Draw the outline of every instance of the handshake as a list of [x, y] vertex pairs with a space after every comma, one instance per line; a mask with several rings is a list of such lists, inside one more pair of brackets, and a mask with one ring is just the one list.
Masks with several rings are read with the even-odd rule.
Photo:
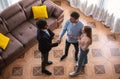
[[57, 41], [58, 45], [59, 44], [61, 43], [61, 39], [58, 38]]
[[60, 44], [61, 42], [61, 40], [62, 39], [58, 38], [55, 43]]
[[61, 39], [58, 39], [57, 41], [51, 44], [52, 47], [56, 47], [57, 46], [61, 43]]

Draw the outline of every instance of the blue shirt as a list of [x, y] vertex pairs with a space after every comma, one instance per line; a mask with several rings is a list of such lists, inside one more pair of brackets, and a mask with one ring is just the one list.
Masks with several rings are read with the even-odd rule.
[[[77, 23], [73, 23], [69, 20], [68, 19], [62, 29], [61, 34], [60, 32], [59, 38], [61, 39], [65, 33], [66, 31], [67, 33], [67, 35], [66, 40], [71, 43], [75, 43], [78, 42], [78, 36], [81, 34], [83, 26], [83, 23], [79, 21]], [[68, 35], [72, 35], [73, 37], [73, 39], [70, 39]]]

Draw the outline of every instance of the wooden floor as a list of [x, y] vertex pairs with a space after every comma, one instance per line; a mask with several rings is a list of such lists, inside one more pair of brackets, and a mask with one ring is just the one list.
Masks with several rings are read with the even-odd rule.
[[[65, 35], [63, 38], [61, 44], [57, 47], [53, 48], [50, 52], [49, 57], [49, 59], [53, 61], [53, 62], [54, 63], [46, 68], [52, 72], [52, 75], [50, 76], [45, 75], [41, 74], [40, 70], [41, 68], [41, 56], [38, 50], [37, 45], [37, 44], [27, 51], [24, 56], [21, 57], [15, 61], [3, 70], [2, 75], [0, 79], [120, 79], [120, 35], [116, 35], [116, 38], [113, 37], [111, 31], [110, 33], [110, 29], [105, 27], [104, 25], [99, 22], [96, 21], [90, 17], [84, 16], [78, 9], [72, 8], [70, 7], [68, 2], [64, 1], [61, 4], [64, 10], [64, 14], [65, 16], [63, 24], [68, 18], [69, 20], [69, 15], [71, 11], [76, 11], [80, 12], [80, 19], [84, 24], [88, 23], [92, 28], [93, 26], [93, 42], [91, 46], [90, 47], [90, 51], [88, 55], [88, 63], [85, 69], [85, 73], [83, 74], [81, 74], [75, 77], [70, 77], [69, 74], [71, 72], [75, 69], [76, 61], [75, 63], [74, 56], [74, 49], [72, 45], [70, 47], [69, 54], [67, 58], [63, 61], [60, 61], [60, 57], [62, 56], [64, 52], [65, 42]], [[54, 31], [56, 35], [54, 41], [52, 42], [56, 41], [59, 34], [61, 30], [61, 27], [55, 30]]]

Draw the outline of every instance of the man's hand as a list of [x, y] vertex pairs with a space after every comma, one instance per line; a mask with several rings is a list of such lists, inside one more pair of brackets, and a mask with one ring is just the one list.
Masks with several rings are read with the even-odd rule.
[[69, 34], [67, 34], [70, 39], [74, 39], [73, 35]]
[[57, 41], [59, 45], [61, 43], [61, 39], [59, 39]]

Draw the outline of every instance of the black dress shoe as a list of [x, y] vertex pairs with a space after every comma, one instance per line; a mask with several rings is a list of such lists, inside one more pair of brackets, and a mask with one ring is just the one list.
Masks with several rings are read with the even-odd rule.
[[64, 55], [60, 58], [61, 61], [67, 57], [68, 56]]
[[54, 63], [52, 61], [48, 61], [47, 64], [48, 65], [50, 65]]
[[50, 71], [46, 70], [42, 70], [42, 74], [43, 73], [47, 75], [52, 75], [52, 73]]

